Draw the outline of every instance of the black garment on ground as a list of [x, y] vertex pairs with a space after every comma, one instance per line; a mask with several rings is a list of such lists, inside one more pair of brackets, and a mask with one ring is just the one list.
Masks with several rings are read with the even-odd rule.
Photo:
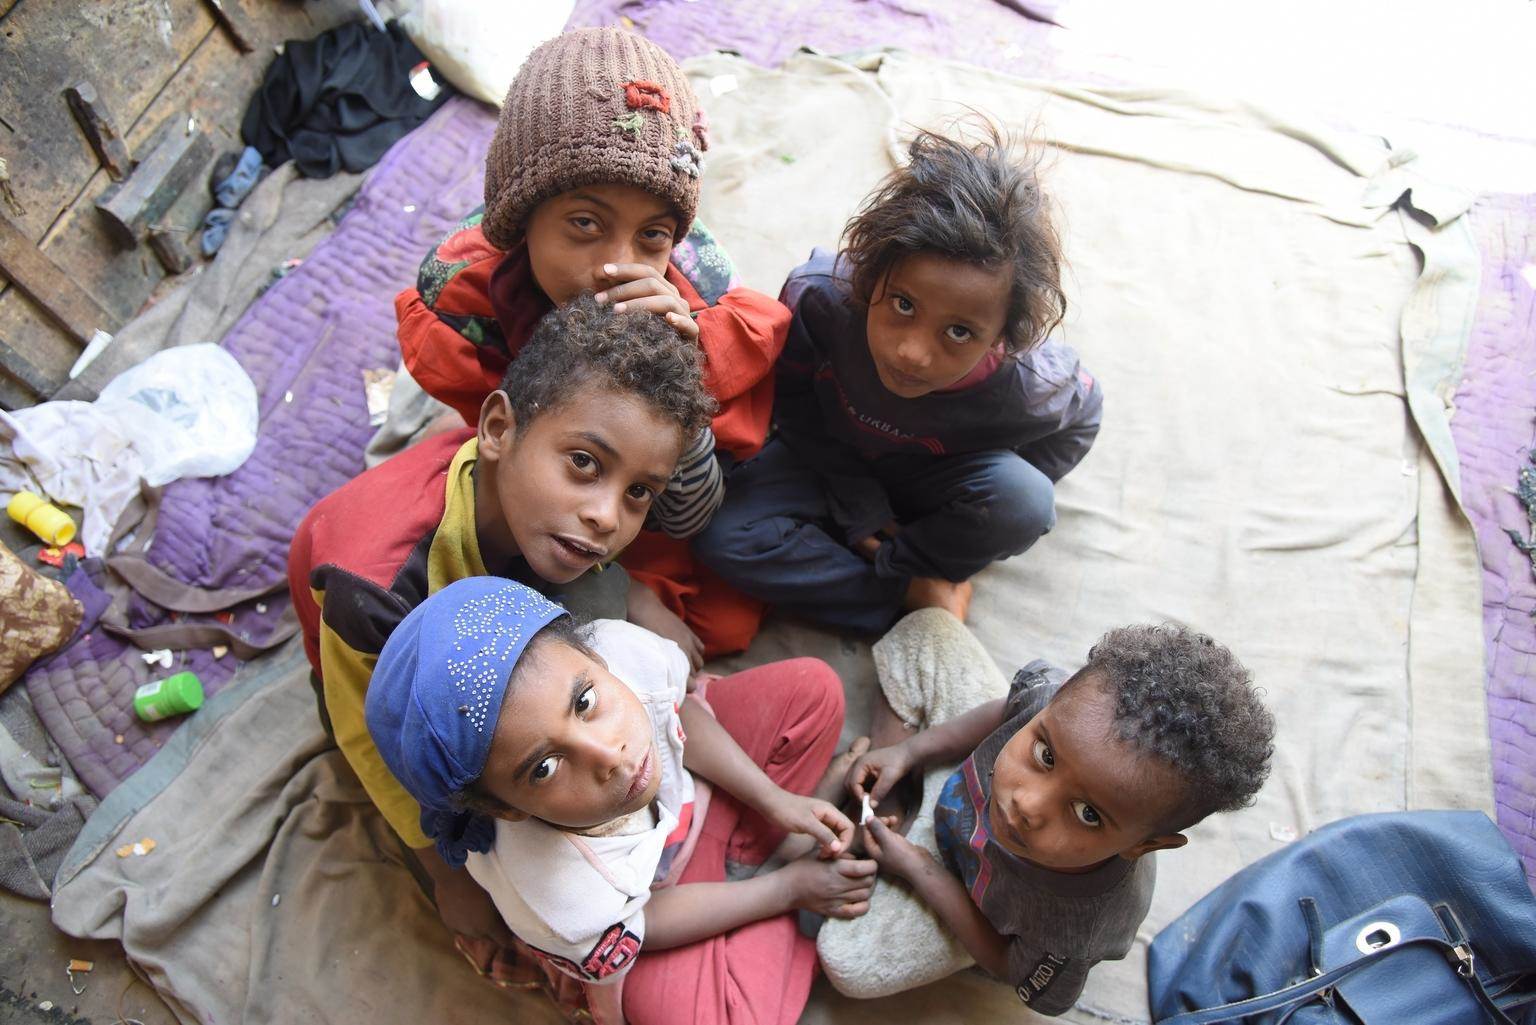
[[244, 142], [260, 151], [264, 163], [272, 168], [291, 158], [305, 177], [327, 178], [340, 170], [359, 172], [373, 166], [394, 142], [421, 123], [451, 95], [451, 89], [439, 80], [442, 90], [432, 102], [420, 98], [408, 80], [413, 68], [426, 59], [395, 22], [383, 33], [363, 22], [353, 22], [306, 41], [289, 41], [268, 69], [241, 122]]

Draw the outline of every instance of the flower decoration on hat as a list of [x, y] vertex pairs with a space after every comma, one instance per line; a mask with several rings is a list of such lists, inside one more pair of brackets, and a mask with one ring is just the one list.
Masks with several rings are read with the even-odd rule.
[[644, 80], [632, 80], [623, 84], [626, 105], [633, 110], [654, 109], [663, 115], [670, 111], [670, 98], [664, 88], [655, 82]]
[[644, 125], [644, 116], [638, 111], [633, 111], [626, 115], [615, 118], [612, 123], [617, 131], [628, 133], [634, 140], [638, 141]]
[[673, 153], [670, 159], [670, 165], [679, 172], [685, 173], [694, 178], [700, 177], [702, 170], [702, 154], [699, 148], [689, 141], [686, 130], [679, 129], [679, 140], [674, 144]]

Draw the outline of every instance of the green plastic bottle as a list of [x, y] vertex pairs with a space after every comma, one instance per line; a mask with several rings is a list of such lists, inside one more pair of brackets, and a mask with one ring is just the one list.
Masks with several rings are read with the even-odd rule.
[[193, 711], [201, 707], [204, 697], [201, 682], [193, 672], [183, 671], [164, 679], [145, 684], [136, 689], [133, 701], [135, 712], [141, 720], [152, 722]]

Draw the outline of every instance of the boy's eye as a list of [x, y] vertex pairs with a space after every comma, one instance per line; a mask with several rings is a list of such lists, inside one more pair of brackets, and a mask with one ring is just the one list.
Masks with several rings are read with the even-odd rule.
[[1049, 769], [1054, 767], [1054, 756], [1049, 746], [1042, 740], [1036, 739], [1033, 744], [1033, 754], [1039, 764], [1043, 767]]
[[946, 337], [951, 341], [960, 343], [968, 341], [973, 337], [973, 333], [969, 329], [959, 325], [950, 325], [945, 332]]
[[569, 455], [570, 462], [575, 469], [585, 474], [591, 475], [595, 473], [597, 466], [596, 460], [591, 455], [584, 452], [576, 452]]
[[891, 300], [891, 304], [894, 311], [899, 314], [905, 316], [910, 316], [913, 312], [915, 308], [911, 302], [906, 297], [899, 295], [894, 295]]
[[630, 486], [627, 492], [630, 498], [637, 501], [649, 501], [653, 496], [653, 492], [648, 488], [643, 485], [637, 485]]
[[530, 775], [531, 780], [536, 783], [547, 779], [556, 771], [558, 760], [552, 755], [542, 760], [531, 770]]
[[588, 687], [577, 699], [575, 703], [575, 710], [580, 715], [586, 715], [597, 705], [597, 695], [594, 687]]
[[1100, 815], [1094, 807], [1080, 800], [1073, 800], [1072, 808], [1079, 821], [1086, 826], [1097, 828], [1103, 823]]
[[579, 215], [569, 218], [569, 223], [580, 231], [587, 232], [593, 232], [598, 230], [598, 224], [596, 220], [590, 217]]
[[662, 228], [651, 228], [643, 231], [641, 236], [645, 241], [657, 245], [664, 245], [670, 243], [673, 237], [671, 232]]

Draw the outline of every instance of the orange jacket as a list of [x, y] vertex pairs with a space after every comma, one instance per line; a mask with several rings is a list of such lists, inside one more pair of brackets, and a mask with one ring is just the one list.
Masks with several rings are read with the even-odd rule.
[[[527, 275], [527, 307], [518, 309], [515, 325], [499, 321], [490, 298], [491, 276], [506, 259], [526, 262], [526, 250], [501, 251], [487, 242], [480, 228], [479, 211], [462, 222], [429, 253], [421, 265], [417, 286], [400, 292], [395, 299], [400, 347], [406, 368], [426, 392], [459, 412], [470, 425], [477, 423], [482, 400], [499, 385], [510, 362], [550, 304]], [[743, 460], [756, 453], [766, 438], [773, 406], [773, 368], [785, 341], [791, 315], [777, 300], [738, 285], [728, 257], [697, 220], [686, 239], [675, 248], [665, 276], [694, 312], [705, 363], [705, 385], [720, 406], [712, 425], [718, 447]]]

